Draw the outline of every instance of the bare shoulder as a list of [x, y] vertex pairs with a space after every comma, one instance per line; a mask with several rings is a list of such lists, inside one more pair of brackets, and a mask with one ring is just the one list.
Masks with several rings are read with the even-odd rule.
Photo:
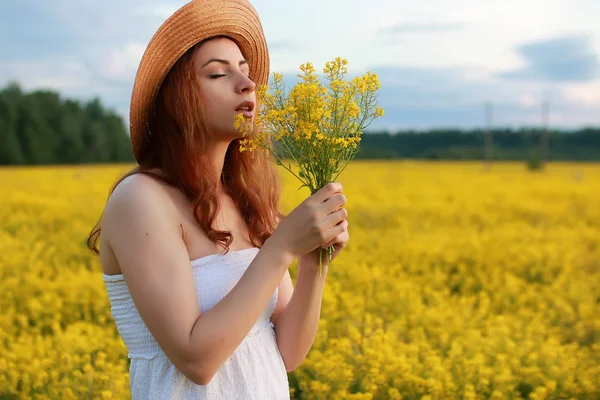
[[165, 185], [150, 177], [142, 173], [138, 173], [127, 177], [118, 184], [112, 193], [107, 203], [107, 208], [110, 208], [114, 204], [118, 204], [129, 201], [142, 200], [150, 195], [149, 201], [157, 200], [162, 197], [166, 199], [167, 197], [167, 190]]
[[105, 207], [102, 223], [103, 228], [110, 228], [110, 225], [120, 225], [126, 222], [131, 212], [146, 214], [151, 212], [158, 217], [162, 214], [173, 215], [176, 210], [172, 202], [167, 189], [165, 185], [152, 178], [142, 174], [136, 174], [127, 177], [117, 185], [108, 200]]
[[126, 178], [117, 185], [106, 203], [101, 222], [102, 233], [100, 238], [101, 262], [104, 272], [108, 274], [122, 273], [122, 267], [115, 257], [115, 246], [127, 246], [130, 250], [135, 251], [131, 242], [141, 235], [160, 235], [166, 238], [170, 236], [174, 238], [177, 233], [177, 211], [166, 186], [154, 179], [143, 174], [135, 174]]

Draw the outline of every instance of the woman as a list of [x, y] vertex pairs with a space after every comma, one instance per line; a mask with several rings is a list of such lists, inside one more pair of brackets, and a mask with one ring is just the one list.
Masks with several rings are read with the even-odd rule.
[[[234, 117], [241, 112], [251, 124], [257, 108], [254, 86], [267, 83], [269, 56], [260, 20], [251, 5], [242, 0], [199, 0], [190, 2], [165, 21], [149, 43], [138, 70], [131, 101], [131, 142], [138, 165], [114, 184], [101, 219], [88, 238], [88, 246], [99, 255], [114, 320], [129, 353], [131, 390], [133, 399], [289, 399], [288, 373], [303, 361], [315, 338], [327, 265], [320, 277], [318, 273], [318, 248], [336, 244], [335, 258], [348, 242], [345, 201], [340, 183], [328, 184], [284, 217], [277, 209], [279, 192], [276, 172], [266, 158], [239, 151], [240, 134], [234, 127]], [[298, 275], [295, 289], [287, 268], [298, 257]]]

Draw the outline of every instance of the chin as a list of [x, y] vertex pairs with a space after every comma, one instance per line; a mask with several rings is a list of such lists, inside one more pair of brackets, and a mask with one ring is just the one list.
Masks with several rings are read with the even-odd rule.
[[243, 135], [238, 131], [233, 129], [228, 129], [230, 130], [221, 130], [217, 132], [216, 138], [220, 141], [225, 141], [230, 142], [237, 139], [242, 139]]

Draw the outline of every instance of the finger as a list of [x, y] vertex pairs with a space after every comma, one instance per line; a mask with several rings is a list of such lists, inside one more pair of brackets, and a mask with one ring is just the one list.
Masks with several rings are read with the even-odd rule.
[[347, 200], [345, 195], [341, 193], [337, 193], [328, 199], [322, 204], [322, 208], [327, 215], [341, 208], [346, 204]]
[[331, 246], [339, 241], [341, 235], [336, 236], [333, 240], [331, 240], [327, 243], [322, 245], [321, 247], [324, 249], [325, 249]]
[[335, 239], [347, 229], [347, 222], [346, 220], [342, 220], [341, 222], [333, 226], [326, 232], [325, 237], [324, 243], [328, 243]]
[[340, 209], [331, 213], [325, 217], [324, 222], [325, 229], [326, 228], [330, 228], [337, 225], [341, 222], [348, 217], [348, 213], [346, 209], [344, 208], [340, 208]]
[[[349, 240], [349, 236], [347, 232], [346, 231], [336, 237], [332, 240], [322, 246], [323, 250], [335, 244], [347, 242]], [[338, 248], [338, 246], [335, 247]]]
[[313, 196], [314, 198], [319, 204], [325, 202], [329, 198], [338, 193], [342, 192], [342, 187], [341, 183], [337, 182], [332, 182], [327, 184], [322, 188], [317, 191]]

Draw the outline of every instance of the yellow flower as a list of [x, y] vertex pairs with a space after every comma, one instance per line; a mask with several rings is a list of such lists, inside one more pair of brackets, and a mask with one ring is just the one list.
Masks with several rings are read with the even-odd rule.
[[[600, 325], [597, 293], [600, 244], [599, 220], [600, 166], [596, 163], [554, 163], [542, 174], [531, 175], [520, 163], [503, 162], [484, 172], [479, 162], [355, 161], [342, 174], [352, 240], [331, 269], [322, 294], [321, 315], [315, 341], [303, 363], [290, 374], [290, 392], [309, 399], [367, 398], [378, 399], [421, 398], [428, 395], [433, 399], [518, 399], [524, 390], [530, 399], [561, 399], [600, 398], [598, 357], [600, 345], [593, 337]], [[0, 168], [0, 192], [2, 196], [0, 239], [0, 299], [3, 308], [0, 314], [0, 391], [6, 398], [93, 399], [129, 397], [128, 353], [112, 321], [98, 258], [81, 250], [81, 240], [93, 225], [106, 200], [105, 194], [115, 178], [132, 165]], [[297, 188], [296, 178], [278, 166], [282, 179], [281, 211], [286, 213], [306, 198]], [[311, 139], [334, 147], [358, 141], [359, 137], [330, 137], [318, 130]], [[329, 154], [318, 162], [329, 165], [336, 159]], [[585, 180], [570, 181], [576, 173], [584, 174]], [[290, 274], [297, 280], [297, 265], [291, 265]], [[321, 133], [329, 139], [321, 142], [316, 133]]]

